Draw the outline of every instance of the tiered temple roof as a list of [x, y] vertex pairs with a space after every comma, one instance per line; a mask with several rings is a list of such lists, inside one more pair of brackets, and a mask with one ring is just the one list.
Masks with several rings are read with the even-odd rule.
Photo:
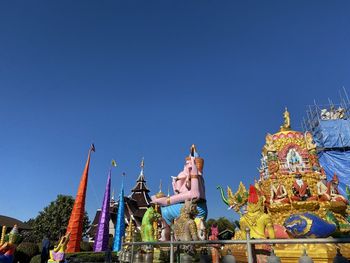
[[143, 217], [143, 216], [147, 209], [150, 205], [151, 199], [148, 194], [150, 191], [147, 187], [146, 185], [146, 181], [144, 175], [144, 160], [142, 160], [141, 165], [141, 171], [136, 183], [135, 187], [131, 190], [132, 194], [129, 197], [137, 202], [137, 207], [139, 211], [137, 211], [137, 215]]

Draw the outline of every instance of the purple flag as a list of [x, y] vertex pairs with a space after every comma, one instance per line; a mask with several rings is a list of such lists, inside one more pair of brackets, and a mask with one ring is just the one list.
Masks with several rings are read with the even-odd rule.
[[110, 197], [111, 175], [111, 171], [110, 169], [109, 173], [106, 186], [101, 212], [99, 218], [98, 226], [97, 229], [95, 237], [94, 248], [94, 252], [106, 251], [108, 250], [109, 232], [109, 228], [110, 214], [109, 210], [110, 206]]

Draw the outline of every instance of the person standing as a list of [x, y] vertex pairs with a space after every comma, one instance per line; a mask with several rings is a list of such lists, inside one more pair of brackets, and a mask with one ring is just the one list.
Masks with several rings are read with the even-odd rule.
[[50, 243], [49, 239], [45, 236], [42, 241], [41, 259], [41, 263], [47, 263], [49, 258], [49, 253]]

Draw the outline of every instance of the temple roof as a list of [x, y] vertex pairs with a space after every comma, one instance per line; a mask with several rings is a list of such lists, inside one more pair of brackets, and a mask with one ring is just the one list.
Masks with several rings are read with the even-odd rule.
[[15, 224], [16, 224], [19, 229], [30, 230], [31, 228], [28, 224], [21, 221], [17, 219], [10, 217], [2, 215], [0, 215], [0, 226], [4, 226], [12, 228]]
[[133, 189], [130, 191], [134, 193], [137, 192], [144, 192], [142, 191], [147, 192], [147, 193], [151, 191], [147, 188], [146, 183], [146, 181], [144, 175], [144, 159], [142, 159], [140, 167], [141, 167], [141, 170], [138, 178], [136, 182], [137, 182]]
[[144, 173], [140, 174], [136, 182], [136, 184], [131, 191], [131, 192], [135, 193], [133, 192], [140, 192], [144, 191], [148, 193], [149, 192], [151, 191], [147, 188], [146, 183], [146, 181], [144, 175], [142, 174]]
[[128, 196], [136, 201], [139, 208], [143, 208], [147, 207], [147, 209], [150, 205], [151, 199], [149, 195], [147, 194], [151, 191], [147, 188], [145, 179], [143, 174], [140, 174], [138, 178], [137, 182], [135, 186], [131, 191], [132, 192], [130, 196]]
[[[141, 170], [135, 185], [131, 191], [132, 192], [130, 196], [129, 197], [135, 200], [136, 200], [138, 208], [144, 209], [147, 209], [150, 205], [151, 199], [148, 194], [151, 191], [147, 188], [144, 173], [144, 159], [142, 159], [140, 167], [141, 167]], [[144, 210], [142, 214], [143, 215], [145, 211], [146, 210]]]

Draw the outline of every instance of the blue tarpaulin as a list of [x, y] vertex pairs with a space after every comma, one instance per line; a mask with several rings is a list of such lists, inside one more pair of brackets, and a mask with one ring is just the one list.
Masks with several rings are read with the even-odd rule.
[[320, 120], [318, 124], [312, 131], [314, 139], [318, 147], [325, 148], [343, 148], [350, 147], [350, 120], [339, 119], [335, 120]]
[[339, 181], [339, 190], [342, 195], [346, 196], [345, 191], [346, 185], [350, 185], [350, 151], [331, 150], [333, 151], [323, 151], [319, 153], [319, 161], [321, 165], [324, 169], [326, 173], [328, 180], [331, 180], [335, 172], [337, 174]]

